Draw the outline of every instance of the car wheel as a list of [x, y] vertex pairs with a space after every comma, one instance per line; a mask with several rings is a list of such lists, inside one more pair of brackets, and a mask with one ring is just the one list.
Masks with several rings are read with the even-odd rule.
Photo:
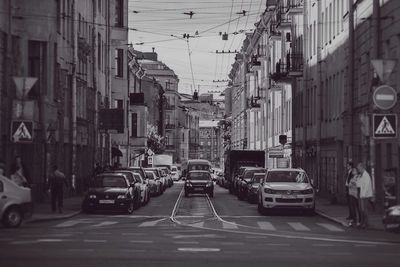
[[19, 226], [22, 222], [23, 215], [21, 211], [18, 207], [10, 207], [4, 214], [2, 220], [4, 226], [11, 228], [15, 228]]
[[132, 214], [135, 208], [134, 201], [131, 201], [126, 211], [127, 214]]

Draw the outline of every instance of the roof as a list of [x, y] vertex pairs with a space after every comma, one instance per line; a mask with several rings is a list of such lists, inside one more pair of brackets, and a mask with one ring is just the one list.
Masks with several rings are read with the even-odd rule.
[[213, 127], [217, 127], [219, 122], [220, 121], [214, 120], [200, 120], [199, 123], [199, 127], [202, 128]]
[[303, 169], [299, 168], [271, 168], [273, 169], [268, 169], [268, 173], [270, 171], [297, 171], [306, 172]]

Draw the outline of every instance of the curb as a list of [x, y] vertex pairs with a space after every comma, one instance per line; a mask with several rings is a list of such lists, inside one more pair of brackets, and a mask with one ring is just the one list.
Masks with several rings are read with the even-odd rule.
[[74, 212], [61, 216], [54, 217], [42, 218], [35, 218], [27, 220], [25, 223], [37, 223], [41, 222], [54, 221], [66, 219], [71, 218], [80, 214], [81, 214], [82, 211], [80, 210], [75, 212]]
[[319, 210], [315, 210], [315, 213], [320, 216], [335, 223], [339, 224], [345, 227], [349, 227], [350, 226], [346, 223], [340, 220], [328, 215], [325, 213]]

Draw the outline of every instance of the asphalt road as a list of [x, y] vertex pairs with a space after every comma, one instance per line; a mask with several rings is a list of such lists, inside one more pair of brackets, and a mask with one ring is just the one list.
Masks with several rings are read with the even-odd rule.
[[279, 213], [268, 216], [259, 216], [255, 205], [240, 201], [219, 186], [215, 186], [215, 197], [211, 199], [204, 195], [196, 195], [186, 198], [182, 195], [182, 183], [177, 183], [161, 196], [152, 199], [148, 205], [137, 210], [132, 215], [116, 214], [99, 214], [89, 215], [83, 214], [66, 220], [26, 224], [18, 229], [0, 229], [0, 266], [97, 266], [290, 266], [399, 266], [400, 250], [400, 235], [378, 231], [344, 228], [317, 216], [306, 216], [300, 213]]

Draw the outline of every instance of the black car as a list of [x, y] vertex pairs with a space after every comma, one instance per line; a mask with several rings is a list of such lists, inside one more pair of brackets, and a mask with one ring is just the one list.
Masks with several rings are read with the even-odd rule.
[[95, 176], [94, 180], [85, 197], [82, 204], [82, 210], [86, 213], [90, 213], [97, 210], [120, 211], [130, 214], [135, 210], [135, 198], [134, 186], [130, 184], [127, 176], [120, 173], [104, 173]]
[[260, 173], [255, 173], [249, 183], [247, 183], [247, 189], [245, 193], [245, 197], [246, 197], [249, 203], [256, 203], [257, 201], [259, 186], [264, 178], [265, 177], [265, 173]]
[[212, 197], [214, 196], [214, 183], [213, 183], [211, 175], [209, 171], [190, 171], [187, 175], [184, 187], [185, 193], [185, 197], [189, 197], [189, 194], [196, 193], [205, 193]]
[[246, 198], [248, 196], [246, 196], [248, 184], [250, 183], [252, 178], [255, 173], [261, 173], [266, 172], [266, 169], [258, 167], [249, 167], [244, 170], [244, 171], [239, 182], [238, 181], [238, 186], [237, 195], [239, 200], [242, 200]]

